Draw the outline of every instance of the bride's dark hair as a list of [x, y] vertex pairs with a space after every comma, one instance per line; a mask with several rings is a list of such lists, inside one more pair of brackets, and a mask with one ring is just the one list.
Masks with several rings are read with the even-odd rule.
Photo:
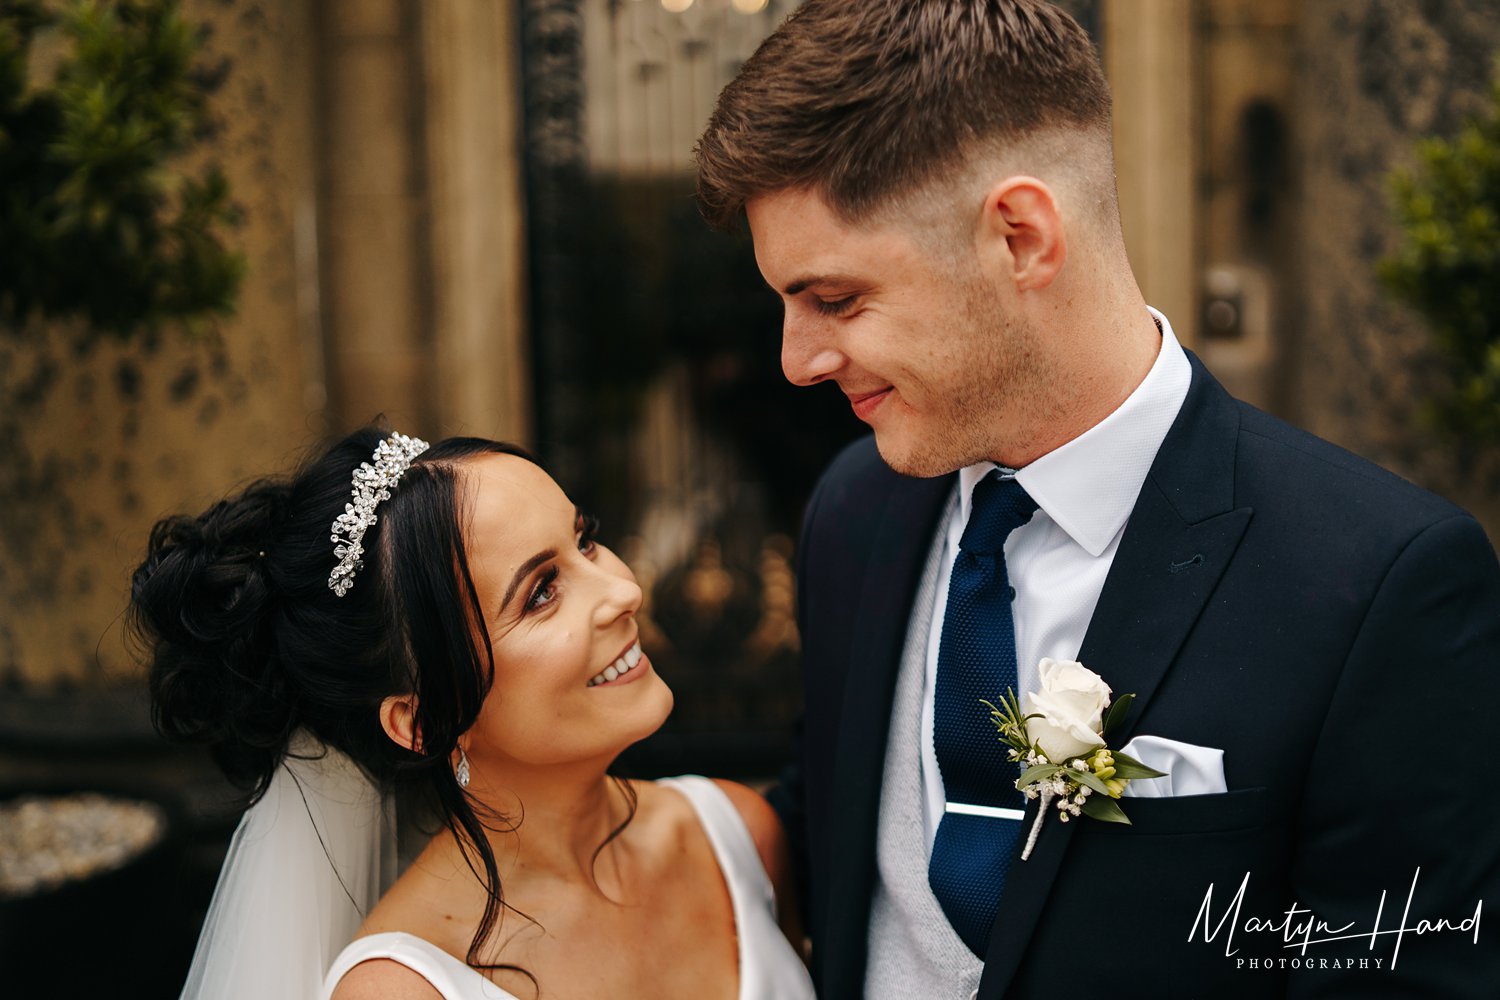
[[[337, 596], [327, 585], [335, 560], [330, 524], [350, 500], [352, 471], [370, 458], [388, 432], [371, 426], [347, 436], [289, 478], [263, 478], [196, 517], [171, 516], [153, 526], [146, 558], [132, 576], [131, 633], [148, 652], [154, 723], [169, 738], [209, 746], [229, 779], [258, 800], [286, 756], [293, 734], [303, 729], [346, 754], [383, 784], [410, 777], [430, 796], [490, 897], [467, 956], [472, 966], [503, 905], [495, 857], [480, 819], [448, 763], [460, 736], [475, 722], [494, 675], [489, 639], [465, 555], [462, 462], [488, 453], [533, 458], [518, 446], [476, 438], [447, 438], [417, 457], [377, 510], [378, 521], [365, 532], [363, 564], [346, 596]], [[419, 752], [400, 747], [385, 734], [377, 713], [386, 696], [415, 692]]]

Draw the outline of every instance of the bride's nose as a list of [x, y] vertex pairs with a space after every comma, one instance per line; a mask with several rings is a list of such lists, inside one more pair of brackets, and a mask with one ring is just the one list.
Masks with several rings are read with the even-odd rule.
[[623, 616], [632, 615], [639, 610], [643, 602], [643, 592], [633, 575], [622, 565], [622, 572], [615, 572], [601, 568], [600, 575], [601, 594], [595, 609], [595, 624], [601, 628], [610, 626]]

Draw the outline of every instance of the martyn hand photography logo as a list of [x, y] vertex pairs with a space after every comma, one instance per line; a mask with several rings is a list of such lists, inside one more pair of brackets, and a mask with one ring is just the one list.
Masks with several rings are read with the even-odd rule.
[[[1187, 937], [1189, 944], [1200, 937], [1206, 945], [1223, 938], [1225, 956], [1236, 959], [1237, 967], [1249, 969], [1311, 968], [1346, 969], [1355, 968], [1394, 969], [1399, 961], [1402, 944], [1407, 935], [1470, 934], [1472, 943], [1477, 944], [1484, 900], [1476, 901], [1472, 914], [1461, 919], [1413, 913], [1421, 871], [1420, 867], [1415, 870], [1398, 920], [1387, 912], [1387, 890], [1382, 890], [1370, 925], [1363, 927], [1356, 921], [1334, 926], [1311, 910], [1295, 904], [1271, 918], [1242, 914], [1244, 898], [1252, 875], [1247, 871], [1235, 894], [1216, 916], [1213, 902], [1214, 884], [1210, 883]], [[1372, 951], [1389, 936], [1394, 946], [1390, 956], [1350, 957], [1347, 947], [1336, 957], [1309, 955], [1310, 949], [1338, 942], [1369, 942], [1363, 950]], [[1280, 955], [1257, 948], [1254, 958], [1245, 953], [1251, 942], [1236, 939], [1237, 932], [1246, 935], [1274, 935]], [[1253, 942], [1261, 947], [1263, 938]]]

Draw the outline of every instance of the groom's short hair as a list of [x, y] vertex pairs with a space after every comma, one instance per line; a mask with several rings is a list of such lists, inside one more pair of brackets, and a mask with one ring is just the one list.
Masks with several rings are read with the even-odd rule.
[[913, 194], [958, 165], [978, 148], [1007, 148], [1042, 135], [1084, 135], [1091, 141], [1114, 191], [1110, 155], [1110, 96], [1092, 39], [1064, 10], [1040, 0], [809, 0], [758, 48], [723, 92], [696, 149], [699, 202], [706, 220], [717, 228], [733, 228], [748, 200], [794, 187], [814, 189], [844, 219], [857, 222], [901, 196]]

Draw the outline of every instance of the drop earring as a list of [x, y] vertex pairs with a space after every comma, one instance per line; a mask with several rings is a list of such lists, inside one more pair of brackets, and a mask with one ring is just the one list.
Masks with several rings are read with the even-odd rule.
[[459, 756], [459, 760], [455, 770], [455, 774], [457, 782], [461, 788], [467, 788], [470, 783], [471, 778], [469, 761], [462, 747], [458, 747]]

